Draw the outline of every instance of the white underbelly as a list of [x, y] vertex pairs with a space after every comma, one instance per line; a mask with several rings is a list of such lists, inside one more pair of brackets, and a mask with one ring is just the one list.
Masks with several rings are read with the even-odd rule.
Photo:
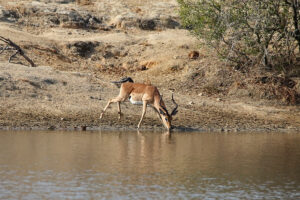
[[136, 101], [131, 98], [129, 99], [132, 104], [137, 105], [142, 105], [144, 103], [141, 101]]

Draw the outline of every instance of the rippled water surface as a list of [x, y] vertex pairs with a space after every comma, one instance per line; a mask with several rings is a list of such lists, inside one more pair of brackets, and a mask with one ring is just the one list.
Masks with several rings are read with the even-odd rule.
[[112, 132], [0, 132], [0, 199], [142, 199], [300, 199], [300, 134], [245, 134], [177, 133], [170, 135], [162, 133]]

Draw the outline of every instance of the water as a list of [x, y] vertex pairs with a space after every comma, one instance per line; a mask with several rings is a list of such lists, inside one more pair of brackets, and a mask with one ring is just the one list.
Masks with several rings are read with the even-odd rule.
[[170, 136], [163, 133], [107, 132], [0, 132], [0, 199], [146, 199], [300, 199], [300, 134], [246, 134], [183, 133], [175, 133]]

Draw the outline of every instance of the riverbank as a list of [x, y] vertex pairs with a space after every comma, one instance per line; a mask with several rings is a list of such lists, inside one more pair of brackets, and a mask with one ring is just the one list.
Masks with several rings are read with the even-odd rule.
[[[139, 120], [142, 109], [141, 107], [132, 105], [128, 101], [120, 105], [124, 114], [122, 119], [118, 121], [117, 106], [113, 104], [101, 121], [99, 115], [109, 99], [117, 95], [119, 90], [116, 86], [110, 83], [111, 80], [106, 77], [96, 77], [90, 73], [68, 72], [59, 71], [45, 66], [41, 66], [33, 68], [21, 65], [5, 63], [0, 63], [1, 96], [0, 101], [0, 125], [1, 129], [34, 129], [83, 130], [116, 129], [135, 130]], [[176, 130], [197, 131], [223, 131], [227, 132], [248, 131], [299, 131], [299, 108], [295, 106], [284, 106], [280, 107], [261, 105], [261, 103], [245, 103], [230, 99], [223, 99], [189, 94], [185, 94], [184, 91], [174, 92], [174, 97], [179, 106], [179, 112], [174, 118], [173, 124]], [[141, 130], [146, 129], [165, 130], [160, 121], [152, 110], [148, 108], [147, 113], [142, 124]], [[171, 109], [173, 105], [170, 98], [172, 93], [164, 87], [158, 87], [163, 96], [168, 108]]]
[[[220, 59], [214, 51], [204, 46], [199, 47], [199, 42], [186, 30], [182, 29], [176, 10], [178, 6], [175, 0], [138, 2], [130, 0], [122, 1], [71, 1], [12, 1], [8, 2], [0, 0], [0, 35], [18, 44], [35, 63], [37, 67], [29, 67], [27, 61], [18, 55], [7, 63], [14, 50], [6, 50], [0, 54], [0, 129], [79, 130], [127, 129], [135, 130], [143, 108], [126, 103], [122, 104], [123, 119], [118, 120], [116, 104], [107, 111], [103, 119], [99, 120], [100, 113], [109, 99], [116, 96], [120, 90], [109, 82], [128, 76], [133, 78], [135, 82], [150, 82], [157, 87], [163, 96], [169, 110], [172, 109], [171, 95], [174, 91], [174, 98], [179, 105], [178, 112], [172, 123], [176, 130], [185, 131], [209, 131], [214, 132], [267, 131], [300, 132], [300, 110], [299, 105], [300, 79], [296, 77], [291, 79], [275, 73], [260, 71], [247, 72], [239, 71]], [[140, 129], [164, 130], [160, 121], [152, 110], [149, 108]], [[0, 47], [5, 49], [5, 44], [0, 43]]]

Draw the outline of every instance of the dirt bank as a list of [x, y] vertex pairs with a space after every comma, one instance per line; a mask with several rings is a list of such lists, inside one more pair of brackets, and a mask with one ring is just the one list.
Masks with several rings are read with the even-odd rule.
[[[131, 105], [128, 101], [122, 105], [124, 117], [118, 121], [116, 105], [112, 106], [100, 122], [99, 118], [100, 114], [108, 99], [118, 95], [118, 88], [111, 84], [110, 80], [118, 80], [125, 76], [130, 76], [137, 82], [149, 81], [158, 87], [163, 96], [168, 108], [172, 108], [171, 97], [172, 90], [179, 105], [179, 111], [173, 123], [177, 130], [228, 131], [300, 131], [300, 109], [297, 105], [289, 105], [293, 96], [291, 92], [300, 88], [300, 80], [292, 79], [292, 84], [279, 76], [257, 75], [250, 77], [246, 74], [235, 70], [230, 66], [219, 59], [212, 50], [197, 45], [198, 41], [185, 30], [180, 28], [180, 22], [176, 13], [177, 4], [174, 0], [141, 2], [137, 1], [48, 1], [0, 1], [0, 35], [10, 39], [22, 47], [30, 58], [38, 65], [34, 68], [28, 66], [28, 62], [18, 55], [8, 64], [8, 59], [14, 52], [9, 50], [0, 53], [0, 129], [16, 129], [20, 128], [33, 129], [135, 129], [141, 114], [141, 107]], [[154, 112], [149, 109], [142, 125], [142, 129], [164, 129]], [[267, 88], [284, 88], [277, 91], [288, 91], [284, 97], [268, 92]], [[5, 45], [0, 43], [0, 47], [4, 49]], [[195, 50], [200, 54], [192, 54]]]
[[[51, 67], [41, 66], [34, 68], [15, 64], [1, 63], [0, 81], [1, 85], [0, 90], [0, 127], [5, 128], [50, 129], [77, 129], [81, 130], [84, 126], [88, 129], [105, 129], [109, 128], [118, 129], [135, 129], [141, 114], [141, 107], [132, 105], [128, 102], [122, 104], [122, 110], [125, 116], [120, 120], [118, 120], [117, 109], [114, 104], [101, 121], [99, 119], [100, 113], [108, 99], [118, 94], [118, 88], [110, 83], [110, 79], [105, 76], [101, 77], [95, 77], [92, 73], [69, 72], [64, 72], [53, 69]], [[280, 108], [243, 103], [228, 99], [217, 99], [210, 97], [188, 94], [183, 91], [176, 91], [175, 96], [176, 100], [179, 105], [179, 112], [173, 123], [178, 130], [228, 131], [272, 131], [276, 130], [287, 131], [299, 131], [299, 108], [291, 106]], [[149, 108], [141, 129], [163, 129], [159, 120], [151, 109]], [[171, 92], [166, 88], [160, 87], [168, 108], [173, 107], [170, 98]]]

